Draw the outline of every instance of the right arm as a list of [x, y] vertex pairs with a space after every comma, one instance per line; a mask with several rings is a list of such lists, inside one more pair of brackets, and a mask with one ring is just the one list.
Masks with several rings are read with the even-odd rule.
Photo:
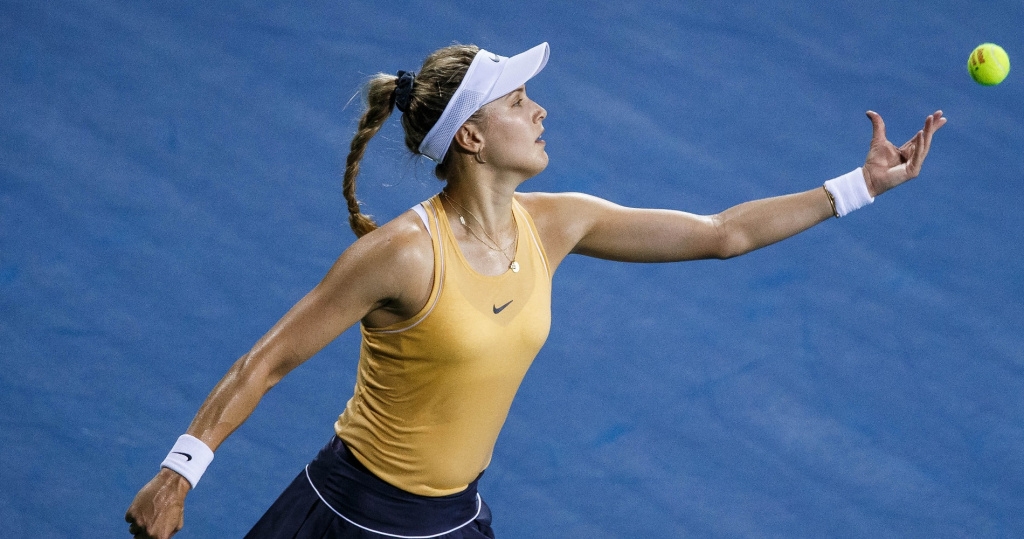
[[[236, 361], [207, 397], [187, 430], [187, 434], [198, 438], [215, 451], [224, 440], [248, 418], [264, 395], [290, 371], [304, 362], [361, 319], [376, 325], [407, 318], [419, 310], [429, 297], [433, 261], [430, 241], [418, 219], [409, 212], [380, 229], [359, 239], [341, 255], [321, 282], [294, 306], [244, 355]], [[139, 492], [126, 514], [130, 533], [140, 537], [169, 537], [181, 529], [184, 498], [191, 486], [183, 477], [163, 467], [158, 474]]]

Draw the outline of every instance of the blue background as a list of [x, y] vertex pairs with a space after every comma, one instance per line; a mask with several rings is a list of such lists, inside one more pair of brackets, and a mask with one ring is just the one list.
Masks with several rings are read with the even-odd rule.
[[[897, 145], [914, 135], [928, 114], [941, 107], [951, 121], [937, 135], [922, 176], [856, 213], [740, 259], [664, 265], [618, 264], [570, 256], [555, 276], [553, 333], [521, 388], [482, 485], [500, 537], [1018, 537], [1024, 535], [1024, 315], [1022, 67], [998, 87], [980, 87], [966, 74], [967, 55], [981, 41], [1001, 43], [1015, 61], [1024, 62], [1024, 4], [1014, 1], [711, 2], [365, 2], [0, 0], [0, 535], [7, 537], [128, 537], [122, 514], [226, 368], [318, 280], [351, 240], [340, 195], [340, 171], [361, 107], [359, 87], [373, 73], [417, 68], [428, 52], [457, 40], [508, 55], [549, 40], [552, 60], [528, 90], [545, 108], [550, 167], [523, 190], [583, 191], [624, 204], [712, 213], [749, 199], [808, 189], [861, 165], [871, 135], [865, 109], [881, 112]], [[358, 333], [350, 331], [283, 381], [224, 446], [200, 486], [188, 497], [184, 537], [240, 537], [326, 440], [353, 387]], [[358, 191], [369, 212], [387, 220], [440, 189], [427, 162], [408, 158], [396, 118], [370, 145]]]

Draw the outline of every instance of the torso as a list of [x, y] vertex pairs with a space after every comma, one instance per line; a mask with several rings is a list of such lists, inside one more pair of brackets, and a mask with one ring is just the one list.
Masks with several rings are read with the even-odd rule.
[[357, 457], [380, 478], [411, 492], [431, 496], [451, 494], [466, 486], [488, 464], [493, 446], [523, 376], [547, 335], [550, 318], [550, 286], [551, 270], [533, 222], [523, 208], [516, 210], [516, 223], [521, 227], [519, 247], [516, 256], [521, 271], [511, 272], [505, 259], [500, 275], [483, 275], [466, 256], [436, 199], [432, 200], [433, 213], [431, 247], [434, 257], [427, 299], [411, 317], [383, 328], [364, 327], [356, 391], [336, 425], [336, 430]]

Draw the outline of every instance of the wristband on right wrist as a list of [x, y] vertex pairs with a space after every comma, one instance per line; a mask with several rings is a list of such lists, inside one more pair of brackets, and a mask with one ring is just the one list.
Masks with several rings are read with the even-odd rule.
[[868, 191], [862, 168], [859, 167], [853, 171], [825, 182], [823, 186], [833, 206], [833, 214], [837, 217], [842, 217], [866, 205], [873, 203], [874, 199]]
[[213, 451], [202, 441], [188, 434], [184, 434], [179, 437], [169, 453], [162, 463], [161, 467], [170, 469], [182, 475], [190, 484], [194, 488], [210, 463], [212, 462], [214, 455]]

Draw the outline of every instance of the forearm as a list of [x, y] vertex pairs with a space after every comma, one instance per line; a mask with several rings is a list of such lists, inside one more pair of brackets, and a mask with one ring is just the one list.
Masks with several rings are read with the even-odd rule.
[[731, 258], [770, 245], [799, 233], [833, 216], [832, 206], [826, 193], [820, 186], [804, 192], [752, 201], [737, 205], [713, 217], [720, 232], [723, 248], [720, 254], [721, 258]]
[[[342, 255], [322, 282], [296, 304], [244, 355], [236, 361], [209, 394], [197, 412], [186, 433], [199, 440], [213, 451], [250, 416], [264, 395], [290, 372], [312, 356], [365, 315], [384, 297], [392, 296], [390, 290], [382, 289], [374, 278], [391, 273], [378, 271], [380, 267], [392, 267], [390, 260], [380, 263], [371, 256], [362, 256], [363, 246], [354, 256], [352, 247]], [[387, 254], [400, 251], [396, 249], [377, 249]]]
[[210, 449], [215, 451], [223, 441], [249, 417], [268, 390], [276, 383], [251, 351], [236, 361], [225, 375], [216, 385], [202, 404], [186, 432], [186, 433], [203, 441]]
[[251, 415], [264, 395], [290, 372], [319, 351], [362, 315], [364, 311], [357, 302], [346, 302], [340, 306], [331, 302], [333, 287], [322, 283], [301, 300], [244, 355], [236, 361], [209, 394], [201, 406], [186, 433], [203, 441], [213, 451]]
[[149, 537], [169, 537], [182, 528], [183, 522], [184, 501], [190, 489], [194, 487], [212, 459], [212, 453], [252, 412], [259, 401], [272, 384], [250, 352], [237, 361], [211, 392], [196, 415], [185, 436], [179, 437], [157, 475], [139, 491], [125, 515], [131, 534]]

